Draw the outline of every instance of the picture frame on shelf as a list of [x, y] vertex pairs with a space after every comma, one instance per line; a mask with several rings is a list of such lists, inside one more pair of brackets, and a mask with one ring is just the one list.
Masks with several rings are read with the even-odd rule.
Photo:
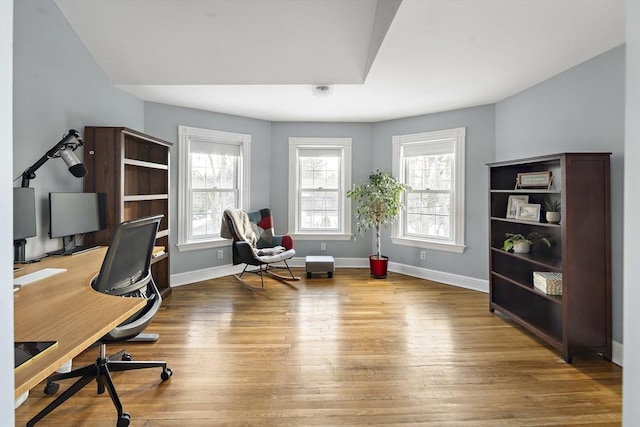
[[541, 204], [537, 204], [521, 203], [523, 204], [518, 204], [517, 208], [516, 219], [521, 221], [538, 222], [540, 221]]
[[521, 204], [527, 204], [529, 200], [529, 195], [509, 195], [508, 199], [506, 215], [506, 219], [516, 219], [517, 215], [518, 206]]
[[552, 171], [541, 171], [539, 172], [534, 172], [518, 173], [516, 181], [516, 188], [544, 188], [549, 189], [553, 182]]

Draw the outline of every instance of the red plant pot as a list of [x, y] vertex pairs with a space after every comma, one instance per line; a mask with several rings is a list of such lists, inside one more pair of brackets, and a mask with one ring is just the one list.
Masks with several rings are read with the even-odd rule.
[[370, 263], [370, 268], [371, 276], [378, 279], [382, 279], [387, 277], [388, 257], [384, 256], [379, 257], [376, 255], [372, 255], [369, 257]]

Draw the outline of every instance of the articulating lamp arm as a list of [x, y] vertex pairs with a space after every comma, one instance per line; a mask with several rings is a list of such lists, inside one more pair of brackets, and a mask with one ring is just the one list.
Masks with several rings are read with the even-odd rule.
[[[51, 158], [59, 156], [60, 151], [69, 148], [73, 150], [82, 145], [83, 143], [78, 132], [71, 128], [66, 135], [49, 150], [36, 162], [22, 173], [22, 187], [29, 187], [30, 180], [36, 178], [35, 172], [46, 162]], [[77, 144], [69, 144], [68, 142], [74, 138], [77, 140]]]

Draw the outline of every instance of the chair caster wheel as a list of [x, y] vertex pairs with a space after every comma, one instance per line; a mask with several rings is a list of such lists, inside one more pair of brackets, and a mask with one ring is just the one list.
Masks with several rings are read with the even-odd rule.
[[51, 396], [55, 394], [56, 394], [59, 389], [60, 385], [58, 383], [54, 382], [50, 382], [45, 385], [44, 392], [47, 395]]
[[123, 353], [122, 357], [121, 358], [122, 361], [132, 361], [133, 359], [132, 355], [129, 353]]
[[130, 423], [131, 417], [128, 413], [123, 413], [119, 418], [117, 422], [117, 427], [128, 427]]
[[161, 374], [161, 377], [162, 381], [167, 381], [172, 375], [172, 371], [170, 368], [166, 368]]

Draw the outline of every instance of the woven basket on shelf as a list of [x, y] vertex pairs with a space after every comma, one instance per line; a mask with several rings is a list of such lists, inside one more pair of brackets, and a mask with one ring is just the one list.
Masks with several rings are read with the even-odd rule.
[[562, 273], [550, 272], [533, 272], [533, 283], [535, 288], [546, 294], [551, 295], [562, 295]]

